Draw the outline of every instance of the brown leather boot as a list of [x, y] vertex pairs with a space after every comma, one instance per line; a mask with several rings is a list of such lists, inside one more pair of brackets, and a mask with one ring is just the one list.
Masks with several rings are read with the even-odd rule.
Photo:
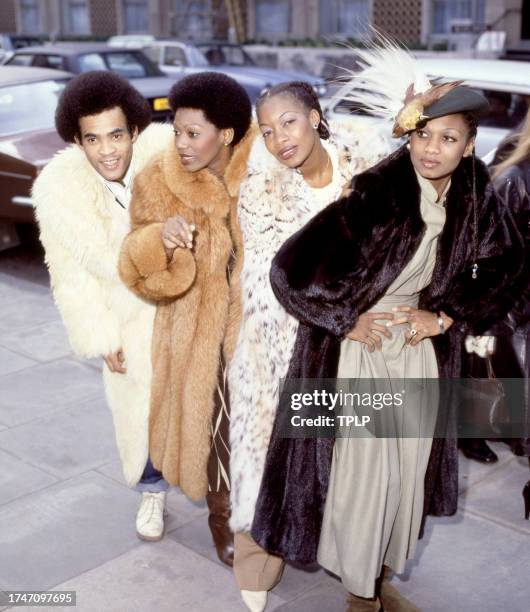
[[357, 596], [352, 593], [348, 593], [347, 601], [347, 605], [346, 612], [380, 612], [381, 608], [381, 602], [379, 597], [369, 598], [364, 598]]
[[222, 562], [232, 567], [233, 566], [234, 544], [233, 534], [230, 529], [228, 523], [230, 515], [230, 496], [229, 492], [209, 492], [206, 497], [207, 504], [209, 509], [208, 523], [216, 549], [218, 557]]
[[410, 600], [401, 595], [397, 589], [390, 582], [392, 571], [388, 566], [383, 566], [383, 570], [381, 576], [380, 599], [385, 612], [421, 612], [419, 608], [413, 604]]

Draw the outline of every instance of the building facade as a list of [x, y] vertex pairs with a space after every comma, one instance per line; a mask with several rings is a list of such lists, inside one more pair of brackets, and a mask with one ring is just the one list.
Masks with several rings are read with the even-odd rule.
[[240, 38], [276, 42], [288, 39], [321, 38], [332, 39], [359, 38], [366, 36], [367, 26], [371, 25], [410, 45], [421, 44], [429, 47], [445, 45], [449, 48], [471, 47], [485, 28], [506, 32], [506, 47], [530, 47], [530, 0], [1, 0], [0, 5], [0, 31], [47, 33], [53, 36], [89, 36], [102, 38], [115, 34], [149, 33], [160, 36], [173, 36], [183, 39], [229, 38], [234, 35], [234, 23], [239, 23]]

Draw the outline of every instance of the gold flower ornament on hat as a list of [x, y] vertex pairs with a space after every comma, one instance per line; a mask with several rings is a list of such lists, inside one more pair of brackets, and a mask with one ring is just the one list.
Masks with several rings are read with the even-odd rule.
[[392, 131], [392, 137], [400, 137], [416, 128], [419, 122], [428, 119], [428, 115], [425, 115], [425, 109], [441, 98], [454, 88], [462, 84], [463, 81], [456, 81], [447, 83], [434, 85], [423, 93], [414, 94], [414, 83], [410, 84], [406, 91], [404, 105], [396, 116]]

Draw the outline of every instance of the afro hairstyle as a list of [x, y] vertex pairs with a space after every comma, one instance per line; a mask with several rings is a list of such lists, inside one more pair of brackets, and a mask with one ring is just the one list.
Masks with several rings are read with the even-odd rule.
[[97, 114], [116, 107], [120, 107], [125, 115], [130, 133], [137, 126], [139, 133], [148, 126], [151, 120], [151, 111], [148, 101], [125, 79], [109, 71], [91, 71], [79, 75], [70, 81], [63, 91], [59, 99], [55, 115], [55, 123], [57, 131], [64, 141], [74, 143], [76, 137], [80, 139], [79, 119], [86, 116]]
[[202, 72], [185, 77], [173, 85], [169, 94], [169, 104], [174, 112], [181, 108], [189, 108], [202, 111], [208, 121], [220, 129], [232, 128], [234, 132], [233, 146], [243, 138], [251, 123], [252, 109], [250, 100], [244, 88], [232, 78], [222, 73], [214, 72]]

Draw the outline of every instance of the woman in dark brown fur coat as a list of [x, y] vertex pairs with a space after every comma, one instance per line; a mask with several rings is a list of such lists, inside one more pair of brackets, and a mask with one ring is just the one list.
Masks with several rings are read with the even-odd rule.
[[[406, 80], [398, 73], [396, 87], [405, 85], [395, 117], [394, 136], [409, 135], [408, 143], [374, 167], [353, 177], [351, 194], [327, 207], [284, 243], [272, 262], [271, 283], [278, 301], [300, 322], [287, 376], [288, 390], [281, 401], [271, 438], [251, 533], [256, 542], [271, 553], [296, 562], [317, 562], [340, 577], [349, 592], [348, 611], [418, 610], [389, 585], [388, 570], [402, 572], [415, 550], [424, 511], [443, 515], [456, 512], [457, 465], [455, 439], [433, 439], [438, 403], [438, 378], [460, 377], [460, 355], [466, 330], [483, 330], [509, 308], [509, 286], [522, 267], [522, 243], [513, 221], [496, 197], [485, 167], [473, 154], [478, 115], [488, 104], [481, 94], [455, 82], [437, 86], [416, 74]], [[384, 390], [399, 396], [408, 379], [420, 379], [415, 393], [380, 413], [389, 413], [382, 434], [370, 427], [341, 427], [340, 421], [331, 424], [332, 438], [297, 435], [293, 414], [314, 417], [318, 400], [304, 413], [297, 413], [311, 379], [321, 379], [315, 390], [327, 393], [326, 378], [348, 381], [347, 392], [369, 389], [372, 402]], [[413, 62], [392, 49], [386, 66], [391, 72], [385, 81], [391, 87], [395, 66]], [[377, 427], [375, 412], [353, 403], [355, 416], [369, 414]], [[368, 70], [361, 75], [366, 90], [373, 91]]]

